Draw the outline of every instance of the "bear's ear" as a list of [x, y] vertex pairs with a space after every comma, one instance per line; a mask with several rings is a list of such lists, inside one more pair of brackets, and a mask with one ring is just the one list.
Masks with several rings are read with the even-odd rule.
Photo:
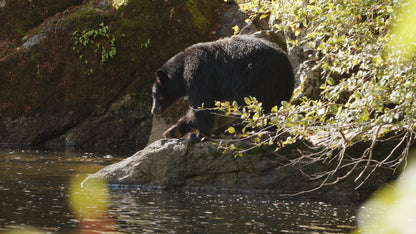
[[159, 68], [156, 72], [156, 77], [158, 81], [162, 83], [168, 80], [169, 79], [168, 76], [165, 71], [163, 71], [160, 69]]

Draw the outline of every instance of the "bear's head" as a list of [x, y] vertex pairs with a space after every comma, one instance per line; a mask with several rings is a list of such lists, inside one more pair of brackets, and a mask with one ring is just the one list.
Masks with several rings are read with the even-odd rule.
[[183, 84], [181, 84], [180, 80], [170, 78], [168, 74], [160, 69], [156, 71], [156, 79], [153, 85], [152, 92], [153, 103], [151, 113], [154, 115], [160, 114], [179, 97], [184, 95], [184, 89]]
[[154, 115], [160, 114], [162, 112], [168, 107], [167, 101], [168, 99], [166, 94], [167, 92], [167, 87], [166, 83], [167, 83], [169, 78], [166, 75], [163, 71], [159, 70], [156, 73], [156, 79], [153, 85], [152, 90], [152, 94], [153, 102], [151, 112]]

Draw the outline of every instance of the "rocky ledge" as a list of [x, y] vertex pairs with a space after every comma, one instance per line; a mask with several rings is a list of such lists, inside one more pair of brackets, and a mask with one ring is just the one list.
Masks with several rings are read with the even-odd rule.
[[242, 157], [235, 157], [218, 149], [211, 141], [194, 144], [188, 140], [172, 139], [162, 139], [154, 142], [132, 156], [112, 165], [107, 166], [96, 173], [88, 176], [84, 184], [95, 179], [103, 179], [114, 185], [126, 185], [133, 188], [137, 186], [143, 188], [172, 189], [182, 189], [194, 191], [216, 191], [220, 190], [231, 191], [246, 191], [271, 193], [281, 196], [289, 196], [301, 192], [308, 196], [332, 199], [348, 199], [359, 200], [366, 199], [370, 194], [395, 176], [390, 170], [377, 170], [367, 183], [358, 190], [354, 190], [354, 175], [332, 185], [322, 187], [312, 192], [305, 192], [319, 187], [323, 180], [311, 180], [306, 174], [320, 173], [324, 170], [328, 170], [328, 165], [318, 165], [300, 161], [295, 165], [287, 166], [287, 159], [300, 156], [301, 145], [292, 145], [278, 151], [263, 149], [252, 152]]

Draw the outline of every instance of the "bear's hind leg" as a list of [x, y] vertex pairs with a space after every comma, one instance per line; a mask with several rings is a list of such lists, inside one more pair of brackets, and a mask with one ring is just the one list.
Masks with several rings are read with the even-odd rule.
[[163, 133], [163, 137], [164, 136], [168, 138], [180, 138], [187, 134], [189, 132], [195, 131], [196, 127], [194, 113], [191, 107], [186, 114], [179, 119], [176, 123]]

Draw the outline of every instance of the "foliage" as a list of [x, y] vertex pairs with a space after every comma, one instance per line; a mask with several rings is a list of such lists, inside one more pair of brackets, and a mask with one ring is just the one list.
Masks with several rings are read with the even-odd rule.
[[[301, 47], [310, 56], [303, 62], [306, 72], [319, 68], [321, 72], [320, 97], [314, 100], [306, 97], [301, 97], [289, 103], [283, 103], [281, 107], [274, 107], [269, 115], [259, 108], [255, 99], [246, 99], [247, 107], [241, 108], [225, 103], [217, 103], [217, 110], [222, 110], [227, 114], [241, 117], [247, 127], [260, 127], [272, 125], [277, 127], [277, 133], [265, 140], [258, 141], [262, 130], [243, 133], [242, 137], [253, 137], [257, 146], [277, 143], [277, 149], [297, 139], [308, 139], [314, 142], [319, 142], [323, 148], [309, 156], [320, 162], [337, 162], [334, 169], [311, 178], [324, 178], [322, 186], [337, 181], [351, 174], [355, 169], [362, 168], [356, 179], [359, 188], [378, 167], [385, 167], [396, 169], [407, 156], [408, 149], [414, 140], [416, 105], [413, 98], [416, 94], [415, 59], [402, 50], [413, 50], [413, 35], [414, 29], [400, 29], [400, 25], [407, 24], [409, 19], [402, 18], [408, 11], [398, 11], [397, 6], [401, 5], [403, 9], [409, 9], [409, 1], [365, 0], [344, 1], [340, 0], [301, 0], [287, 1], [283, 0], [269, 1], [252, 0], [243, 2], [241, 7], [255, 18], [259, 15], [270, 14], [278, 19], [278, 24], [274, 25], [275, 30], [294, 37], [288, 41], [289, 52], [296, 47]], [[385, 157], [379, 160], [374, 158], [374, 146], [392, 133], [401, 133], [396, 135], [397, 144], [392, 147]], [[359, 142], [368, 142], [367, 147], [358, 155], [347, 154], [347, 148]], [[412, 34], [405, 38], [411, 46], [405, 47], [397, 42], [407, 33]], [[334, 176], [337, 171], [347, 165], [349, 169], [340, 176]], [[246, 150], [227, 147], [236, 151], [238, 156]], [[400, 30], [388, 30], [397, 25]]]
[[[411, 162], [410, 165], [397, 181], [380, 189], [367, 201], [360, 207], [358, 215], [358, 227], [352, 234], [365, 233], [412, 233], [416, 226], [414, 220], [416, 219], [416, 215], [414, 211], [416, 207], [416, 203], [414, 202], [416, 194], [416, 186], [414, 182], [416, 178], [416, 166], [415, 162]], [[411, 156], [415, 156], [413, 152]]]
[[416, 12], [416, 1], [411, 0], [403, 3], [403, 6], [399, 9], [397, 18], [394, 22], [396, 26], [392, 30], [392, 34], [395, 35], [389, 42], [386, 50], [387, 54], [396, 54], [396, 58], [400, 54], [401, 59], [408, 60], [412, 58], [416, 53], [416, 46], [413, 42], [416, 40], [415, 36], [415, 29], [411, 26], [416, 23], [416, 15], [413, 13]]
[[[109, 27], [104, 25], [104, 23], [101, 23], [98, 29], [86, 29], [81, 32], [77, 30], [73, 32], [71, 38], [74, 44], [73, 49], [79, 55], [79, 59], [83, 61], [86, 64], [88, 64], [88, 60], [84, 54], [83, 51], [90, 47], [94, 47], [94, 52], [96, 53], [100, 52], [101, 56], [101, 62], [103, 63], [107, 61], [111, 58], [115, 57], [116, 53], [115, 40], [116, 42], [115, 36], [110, 36]], [[94, 73], [92, 67], [88, 72], [90, 74]]]
[[117, 9], [122, 6], [127, 4], [127, 0], [112, 0], [112, 6], [116, 9]]

